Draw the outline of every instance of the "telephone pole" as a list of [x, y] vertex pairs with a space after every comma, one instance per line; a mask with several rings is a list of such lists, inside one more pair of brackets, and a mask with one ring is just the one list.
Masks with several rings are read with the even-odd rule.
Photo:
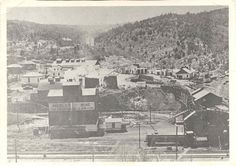
[[176, 124], [176, 162], [178, 158], [178, 126]]
[[141, 144], [140, 132], [140, 123], [138, 124], [139, 126], [139, 150], [141, 147], [140, 142]]

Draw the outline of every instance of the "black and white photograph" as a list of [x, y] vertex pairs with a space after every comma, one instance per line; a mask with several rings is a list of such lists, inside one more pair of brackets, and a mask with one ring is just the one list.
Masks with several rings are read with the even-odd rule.
[[12, 163], [32, 161], [87, 162], [151, 162], [174, 161], [230, 161], [229, 123], [229, 6], [66, 6], [62, 7], [8, 7], [6, 16], [7, 52], [7, 161]]

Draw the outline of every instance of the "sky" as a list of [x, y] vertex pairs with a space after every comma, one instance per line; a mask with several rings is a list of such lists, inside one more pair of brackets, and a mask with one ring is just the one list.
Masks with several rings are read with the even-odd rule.
[[34, 22], [44, 24], [56, 24], [79, 25], [105, 25], [120, 24], [137, 21], [145, 19], [167, 13], [173, 13], [184, 14], [188, 12], [193, 13], [198, 13], [204, 11], [208, 11], [220, 8], [225, 8], [222, 6], [167, 6], [157, 7], [152, 6], [146, 7], [145, 6], [139, 7], [135, 6], [117, 7], [100, 7], [95, 7], [26, 7], [8, 8], [7, 13], [7, 20], [21, 20]]

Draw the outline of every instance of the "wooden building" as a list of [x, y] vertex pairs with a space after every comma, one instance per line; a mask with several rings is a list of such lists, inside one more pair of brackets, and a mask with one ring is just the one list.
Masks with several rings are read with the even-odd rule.
[[22, 76], [21, 77], [21, 81], [23, 85], [31, 85], [37, 87], [38, 87], [38, 85], [40, 81], [40, 80], [44, 78], [44, 75], [36, 72], [29, 72], [31, 73], [27, 73]]
[[195, 75], [195, 70], [191, 69], [189, 69], [186, 67], [182, 67], [179, 71], [175, 73], [176, 77], [179, 79], [192, 79]]
[[106, 132], [125, 132], [126, 130], [126, 126], [123, 122], [123, 119], [121, 118], [114, 118], [110, 117], [105, 119]]
[[49, 125], [51, 133], [51, 138], [60, 138], [81, 137], [85, 137], [90, 136], [91, 133], [96, 134], [98, 133], [98, 125], [99, 115], [97, 109], [98, 89], [94, 88], [82, 88], [80, 82], [66, 82], [62, 84], [62, 89], [58, 89], [50, 90], [48, 94], [49, 114]]

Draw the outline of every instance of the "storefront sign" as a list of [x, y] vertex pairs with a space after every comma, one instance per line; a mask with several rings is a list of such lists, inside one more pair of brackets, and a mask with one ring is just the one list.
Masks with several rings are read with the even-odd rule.
[[71, 103], [49, 103], [49, 111], [71, 111]]
[[72, 103], [72, 110], [74, 111], [89, 110], [95, 110], [95, 103], [93, 102], [74, 102], [76, 103]]
[[76, 111], [91, 110], [95, 110], [95, 103], [93, 102], [74, 102], [72, 103], [50, 103], [49, 106], [49, 111]]

